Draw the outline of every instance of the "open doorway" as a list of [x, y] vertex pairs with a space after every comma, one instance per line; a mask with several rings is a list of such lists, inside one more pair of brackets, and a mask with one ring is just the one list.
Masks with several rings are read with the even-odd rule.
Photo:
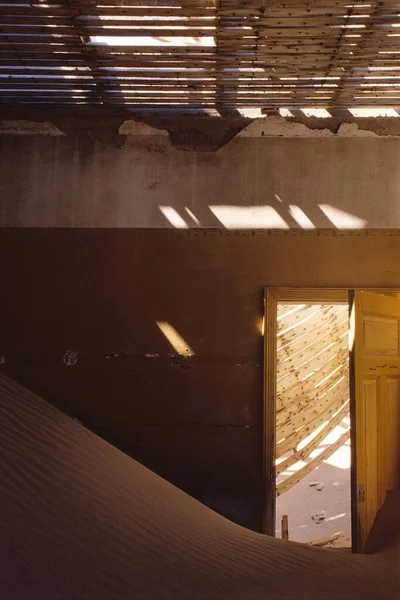
[[349, 364], [348, 339], [349, 317], [348, 302], [283, 301], [277, 301], [276, 348], [276, 415], [275, 420], [276, 442], [275, 468], [276, 486], [276, 514], [275, 535], [299, 542], [332, 547], [351, 547], [351, 475]]
[[[284, 516], [284, 537], [306, 543], [317, 540], [321, 546], [324, 538], [339, 537], [327, 543], [343, 547], [351, 544], [353, 551], [367, 551], [378, 513], [383, 510], [388, 492], [400, 489], [400, 295], [398, 290], [302, 289], [266, 289], [265, 304], [265, 388], [264, 467], [266, 494], [264, 531], [269, 535], [282, 537], [282, 520]], [[326, 534], [314, 537], [316, 531]]]

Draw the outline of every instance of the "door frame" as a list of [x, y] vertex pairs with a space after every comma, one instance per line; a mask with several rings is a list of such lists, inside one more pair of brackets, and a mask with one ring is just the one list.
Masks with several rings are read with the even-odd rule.
[[[277, 342], [277, 308], [278, 302], [295, 303], [307, 303], [348, 304], [350, 317], [355, 290], [362, 290], [374, 293], [389, 293], [398, 292], [400, 288], [317, 288], [271, 287], [264, 290], [264, 350], [263, 413], [263, 470], [264, 488], [263, 533], [275, 537], [276, 513], [275, 442], [276, 402], [276, 364]], [[355, 379], [354, 349], [349, 350], [349, 384], [350, 418], [351, 462], [350, 474], [351, 484], [351, 518], [352, 552], [359, 552], [357, 505], [356, 438], [356, 419], [355, 402], [356, 398]]]

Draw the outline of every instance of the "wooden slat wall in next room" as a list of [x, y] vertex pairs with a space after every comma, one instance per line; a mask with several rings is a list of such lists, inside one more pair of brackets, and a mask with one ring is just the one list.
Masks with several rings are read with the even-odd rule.
[[350, 439], [348, 360], [349, 355], [347, 338], [348, 328], [348, 305], [326, 304], [292, 304], [278, 303], [277, 320], [277, 347], [276, 454], [277, 494], [281, 496]]
[[[264, 499], [263, 472], [263, 342], [260, 330], [265, 286], [400, 287], [400, 231], [271, 233], [158, 230], [86, 229], [0, 229], [0, 343], [1, 369], [74, 416], [189, 493], [240, 524], [261, 530]], [[195, 354], [191, 358], [179, 358], [155, 322], [169, 322], [188, 343]], [[79, 354], [77, 363], [68, 366], [62, 359], [68, 349]]]

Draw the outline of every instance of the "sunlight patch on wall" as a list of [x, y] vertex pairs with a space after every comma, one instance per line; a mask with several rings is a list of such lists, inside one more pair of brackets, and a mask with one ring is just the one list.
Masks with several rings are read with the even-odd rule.
[[348, 342], [348, 348], [350, 352], [353, 350], [355, 339], [355, 322], [356, 324], [355, 315], [355, 307], [354, 302], [353, 302], [350, 313], [349, 320]]
[[315, 226], [309, 218], [299, 206], [293, 205], [289, 205], [288, 210], [293, 219], [296, 221], [299, 226], [305, 229], [315, 229]]
[[334, 226], [340, 229], [364, 229], [367, 225], [367, 220], [361, 218], [346, 212], [342, 210], [327, 204], [320, 204], [319, 206], [322, 211], [328, 218]]
[[305, 116], [310, 117], [327, 118], [331, 117], [331, 114], [324, 108], [305, 108], [301, 110], [303, 111], [302, 112]]
[[287, 229], [288, 225], [273, 207], [267, 205], [261, 206], [236, 206], [210, 205], [210, 210], [225, 227], [229, 229], [267, 229], [272, 228], [283, 229]]
[[159, 206], [159, 208], [162, 213], [170, 223], [172, 225], [176, 228], [187, 229], [188, 225], [185, 221], [173, 207], [169, 206]]
[[243, 116], [247, 118], [257, 119], [261, 118], [265, 118], [265, 116], [263, 113], [261, 108], [256, 108], [252, 107], [248, 108], [247, 107], [243, 107], [238, 109], [239, 113]]
[[400, 117], [399, 113], [393, 108], [350, 108], [349, 111], [354, 117]]
[[262, 319], [259, 320], [258, 325], [258, 329], [262, 336], [264, 336], [265, 330], [265, 316], [263, 316]]
[[195, 355], [195, 353], [187, 342], [168, 321], [156, 321], [156, 323], [159, 328], [173, 348], [177, 353], [184, 357], [189, 357]]

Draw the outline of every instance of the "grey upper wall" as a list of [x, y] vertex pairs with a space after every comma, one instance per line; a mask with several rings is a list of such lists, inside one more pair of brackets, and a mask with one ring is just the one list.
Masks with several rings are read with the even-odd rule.
[[0, 227], [140, 227], [299, 228], [400, 228], [400, 139], [394, 137], [302, 138], [238, 137], [216, 153], [181, 151], [171, 146], [168, 137], [160, 135], [128, 137], [123, 147], [117, 148], [86, 137], [0, 137], [0, 182], [1, 186]]

